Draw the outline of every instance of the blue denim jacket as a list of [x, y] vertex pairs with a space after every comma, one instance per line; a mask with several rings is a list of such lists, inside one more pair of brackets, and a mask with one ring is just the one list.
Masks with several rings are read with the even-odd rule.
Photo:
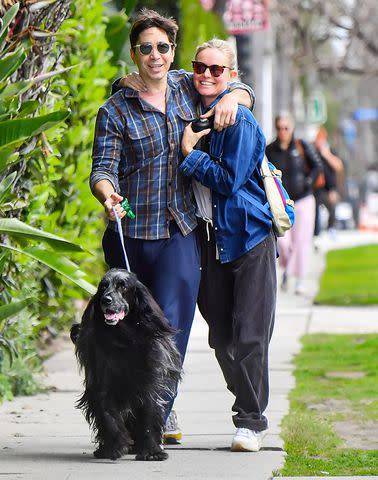
[[212, 199], [213, 226], [221, 263], [227, 263], [239, 257], [253, 248], [268, 236], [272, 228], [271, 216], [264, 190], [261, 185], [258, 171], [264, 155], [266, 141], [263, 133], [251, 111], [239, 105], [235, 124], [221, 132], [211, 131], [209, 154], [199, 150], [193, 150], [180, 165], [180, 169], [184, 175], [191, 176], [212, 190]]

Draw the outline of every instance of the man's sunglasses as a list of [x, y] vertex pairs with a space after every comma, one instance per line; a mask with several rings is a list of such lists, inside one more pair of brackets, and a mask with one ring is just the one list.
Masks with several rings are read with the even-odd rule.
[[278, 131], [288, 131], [289, 129], [289, 127], [285, 126], [277, 126], [276, 129]]
[[[146, 42], [134, 46], [131, 48], [136, 49], [138, 49], [141, 55], [147, 55], [151, 54], [152, 50], [153, 50], [154, 46], [152, 43]], [[160, 54], [167, 54], [172, 47], [172, 50], [175, 46], [176, 45], [171, 43], [171, 44], [164, 42], [159, 42], [155, 45], [157, 49]]]
[[204, 63], [196, 61], [192, 61], [192, 65], [193, 67], [194, 73], [198, 74], [202, 74], [205, 73], [206, 69], [209, 69], [210, 73], [213, 77], [218, 77], [222, 75], [224, 71], [225, 67], [226, 68], [232, 69], [230, 67], [218, 65], [207, 65]]

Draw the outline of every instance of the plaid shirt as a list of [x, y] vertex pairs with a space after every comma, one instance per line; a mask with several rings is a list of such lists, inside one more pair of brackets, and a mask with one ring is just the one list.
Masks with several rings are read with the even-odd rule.
[[[136, 217], [132, 220], [125, 217], [122, 222], [124, 236], [151, 240], [169, 238], [169, 221], [175, 220], [183, 235], [187, 235], [196, 227], [195, 204], [191, 184], [191, 179], [181, 174], [178, 167], [183, 158], [181, 151], [181, 139], [185, 126], [196, 117], [195, 106], [198, 101], [198, 95], [194, 89], [191, 75], [182, 70], [169, 72], [166, 99], [166, 115], [141, 98], [137, 91], [127, 88], [119, 90], [100, 108], [97, 116], [92, 158], [93, 162], [90, 178], [91, 190], [99, 180], [108, 180], [121, 195], [128, 198]], [[110, 228], [116, 229], [116, 223], [108, 221]], [[253, 99], [253, 92], [243, 85], [250, 93]]]

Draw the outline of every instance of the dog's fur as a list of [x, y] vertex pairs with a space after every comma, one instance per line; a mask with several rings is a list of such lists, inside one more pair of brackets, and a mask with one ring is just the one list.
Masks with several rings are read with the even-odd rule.
[[74, 325], [71, 330], [71, 337], [76, 346], [75, 352], [80, 366], [85, 372], [85, 390], [76, 407], [83, 410], [86, 418], [95, 433], [95, 439], [98, 446], [94, 453], [95, 457], [116, 459], [132, 450], [136, 453], [136, 460], [165, 460], [168, 456], [161, 446], [164, 426], [164, 406], [167, 399], [175, 395], [177, 385], [181, 375], [181, 359], [173, 339], [174, 331], [169, 325], [161, 310], [147, 289], [134, 274], [118, 269], [111, 269], [99, 283], [98, 291], [90, 301], [84, 313], [80, 326]]

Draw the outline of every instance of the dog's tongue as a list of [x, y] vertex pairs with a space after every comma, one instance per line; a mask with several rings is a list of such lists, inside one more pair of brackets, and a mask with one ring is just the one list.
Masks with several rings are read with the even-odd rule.
[[118, 312], [108, 312], [104, 314], [106, 320], [113, 321], [118, 321], [122, 320], [125, 316], [125, 314], [124, 310], [122, 310]]

